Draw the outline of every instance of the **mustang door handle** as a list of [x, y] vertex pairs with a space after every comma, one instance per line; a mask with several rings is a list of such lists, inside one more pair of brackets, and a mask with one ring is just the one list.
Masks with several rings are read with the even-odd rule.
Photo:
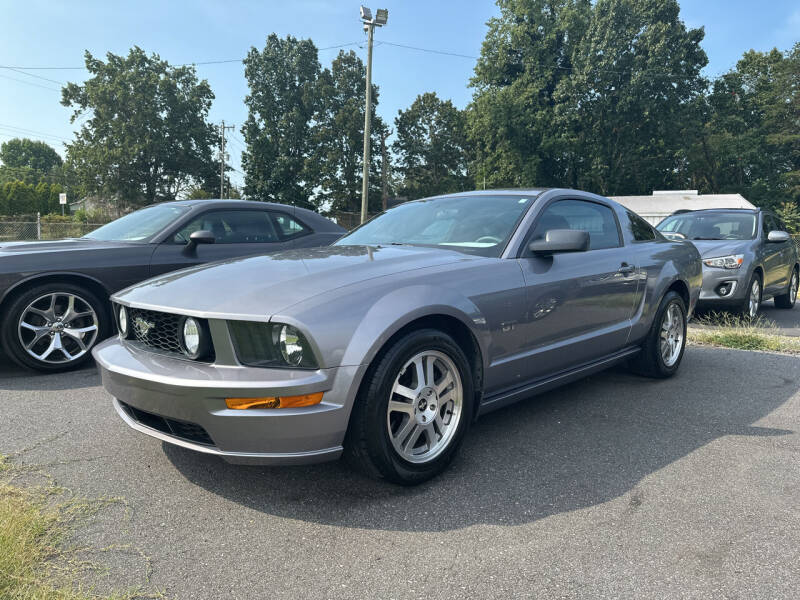
[[621, 267], [618, 270], [618, 272], [624, 275], [628, 275], [634, 272], [635, 268], [633, 265], [630, 265], [626, 263], [622, 263]]

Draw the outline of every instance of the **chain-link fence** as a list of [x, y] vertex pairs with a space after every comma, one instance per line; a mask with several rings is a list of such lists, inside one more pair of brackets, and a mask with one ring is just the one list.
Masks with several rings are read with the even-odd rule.
[[101, 226], [101, 224], [74, 222], [16, 221], [0, 222], [0, 242], [35, 240], [52, 240], [81, 237]]

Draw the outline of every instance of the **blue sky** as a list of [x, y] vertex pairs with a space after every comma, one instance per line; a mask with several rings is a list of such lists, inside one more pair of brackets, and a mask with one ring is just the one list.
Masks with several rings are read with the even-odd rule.
[[[119, 2], [115, 1], [91, 1], [0, 0], [4, 24], [0, 45], [0, 65], [22, 67], [82, 67], [84, 49], [102, 57], [108, 51], [123, 55], [134, 44], [175, 64], [241, 58], [252, 45], [261, 48], [270, 32], [312, 39], [319, 48], [355, 42], [352, 48], [365, 58], [365, 37], [358, 18], [358, 2], [335, 0], [231, 1], [191, 0]], [[790, 0], [682, 0], [681, 17], [689, 27], [705, 26], [706, 36], [703, 45], [710, 59], [706, 73], [713, 76], [730, 68], [745, 50], [787, 49], [800, 38], [800, 5]], [[389, 25], [376, 32], [376, 40], [421, 47], [477, 57], [486, 29], [486, 21], [498, 11], [492, 0], [386, 0], [372, 6], [389, 8]], [[379, 113], [389, 122], [421, 92], [434, 91], [464, 108], [472, 94], [467, 86], [475, 60], [377, 44], [374, 53], [374, 82], [380, 86]], [[74, 127], [69, 123], [70, 110], [60, 105], [59, 82], [81, 81], [86, 71], [61, 69], [29, 71], [47, 80], [0, 68], [0, 142], [20, 135], [47, 141], [63, 154], [63, 141], [71, 138]], [[241, 134], [239, 128], [247, 115], [243, 100], [247, 92], [241, 64], [198, 65], [198, 75], [208, 80], [216, 96], [210, 115], [212, 121], [233, 123], [238, 127], [228, 148], [235, 168], [240, 169]], [[339, 50], [321, 50], [320, 62], [327, 66]], [[240, 185], [241, 175], [234, 172], [233, 181]]]

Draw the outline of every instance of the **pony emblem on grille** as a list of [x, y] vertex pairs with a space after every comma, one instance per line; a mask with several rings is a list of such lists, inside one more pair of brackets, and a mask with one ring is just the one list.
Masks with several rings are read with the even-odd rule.
[[136, 335], [141, 338], [145, 338], [153, 327], [155, 327], [154, 323], [145, 319], [141, 317], [137, 316], [133, 321], [133, 325]]

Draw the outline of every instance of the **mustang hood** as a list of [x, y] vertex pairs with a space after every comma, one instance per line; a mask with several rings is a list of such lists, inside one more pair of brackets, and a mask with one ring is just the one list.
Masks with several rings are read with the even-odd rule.
[[698, 250], [702, 258], [711, 258], [735, 254], [743, 254], [752, 243], [752, 240], [691, 240], [691, 242]]
[[193, 267], [155, 278], [130, 287], [114, 295], [113, 299], [142, 308], [216, 318], [265, 318], [301, 301], [331, 290], [398, 273], [478, 258], [450, 250], [404, 246], [331, 246], [327, 247], [291, 250], [267, 255], [241, 258]]

